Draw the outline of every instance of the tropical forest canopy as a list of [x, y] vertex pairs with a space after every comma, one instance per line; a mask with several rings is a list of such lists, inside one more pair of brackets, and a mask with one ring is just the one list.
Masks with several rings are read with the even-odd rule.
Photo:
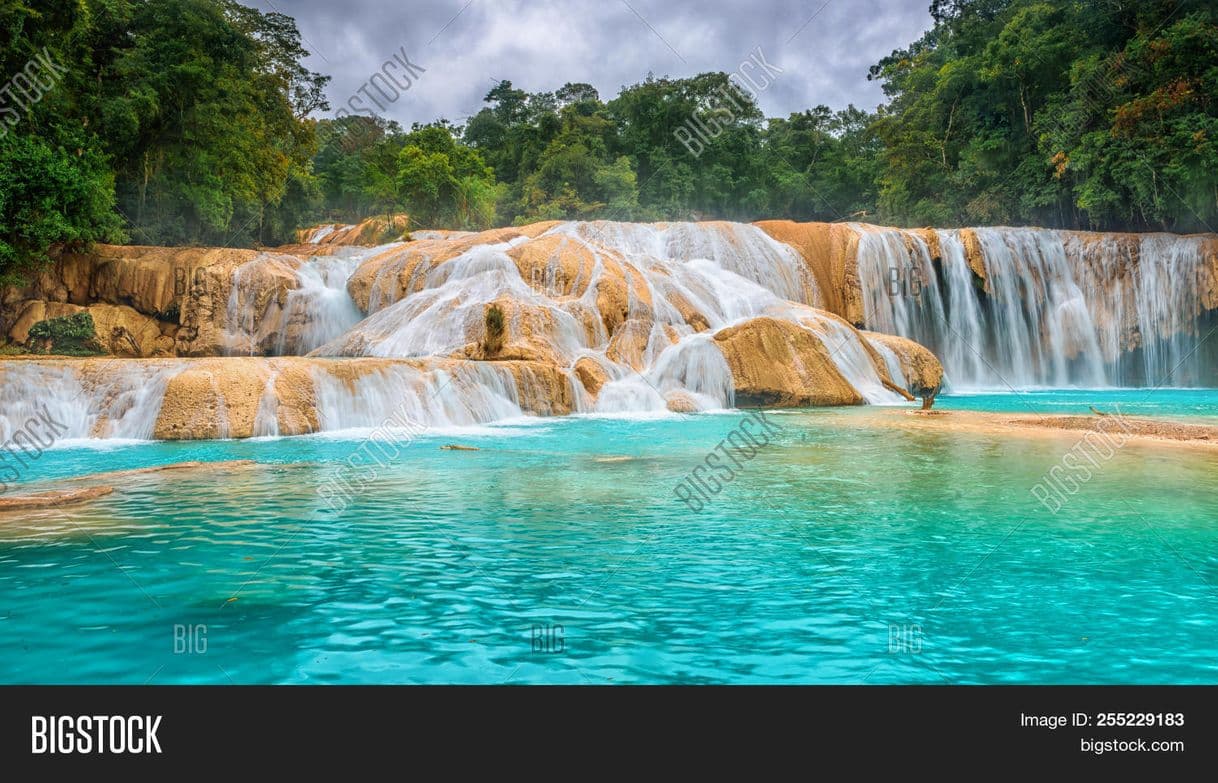
[[0, 0], [1, 78], [9, 78], [0, 105], [0, 279], [17, 280], [46, 263], [50, 249], [98, 241], [245, 246], [288, 242], [299, 225], [405, 211], [415, 227], [476, 228], [557, 218], [644, 220], [693, 219], [861, 220], [896, 225], [1030, 224], [1074, 228], [1199, 231], [1218, 224], [1218, 4], [1196, 0], [932, 0], [933, 29], [859, 76], [880, 81], [888, 101], [875, 112], [819, 106], [781, 118], [765, 118], [754, 95], [736, 88], [725, 72], [685, 78], [648, 77], [607, 100], [588, 84], [566, 83], [550, 92], [528, 93], [503, 80], [487, 93], [482, 109], [458, 125], [442, 118], [405, 129], [393, 121], [361, 115], [327, 119], [326, 77], [309, 71], [295, 22], [281, 13], [260, 13], [231, 0]]

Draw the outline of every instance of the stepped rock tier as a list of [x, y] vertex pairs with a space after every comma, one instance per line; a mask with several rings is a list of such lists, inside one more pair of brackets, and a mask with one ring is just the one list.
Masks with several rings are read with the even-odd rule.
[[92, 317], [99, 358], [13, 357], [0, 361], [0, 435], [7, 436], [44, 404], [74, 437], [183, 439], [294, 434], [380, 426], [388, 420], [426, 426], [470, 425], [535, 414], [687, 412], [735, 407], [901, 403], [913, 396], [933, 396], [941, 386], [1100, 385], [1125, 383], [1214, 384], [1215, 357], [1202, 341], [1218, 307], [1218, 240], [1214, 236], [1095, 234], [1029, 229], [900, 230], [858, 224], [550, 222], [478, 232], [416, 231], [403, 237], [404, 221], [398, 217], [303, 231], [300, 244], [268, 250], [96, 246], [89, 254], [66, 254], [30, 285], [1, 292], [0, 331], [12, 346], [30, 346], [30, 328], [45, 319], [87, 311]]

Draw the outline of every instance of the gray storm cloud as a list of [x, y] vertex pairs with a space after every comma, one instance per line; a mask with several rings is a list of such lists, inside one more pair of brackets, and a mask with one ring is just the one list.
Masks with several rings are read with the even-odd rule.
[[371, 0], [246, 0], [249, 5], [295, 17], [311, 55], [308, 66], [333, 77], [327, 93], [334, 112], [402, 49], [426, 71], [404, 95], [380, 113], [404, 124], [446, 117], [458, 123], [479, 109], [487, 89], [503, 78], [528, 91], [552, 90], [569, 81], [592, 83], [606, 99], [648, 75], [682, 77], [708, 71], [735, 71], [757, 48], [783, 72], [758, 98], [767, 116], [781, 116], [822, 103], [840, 109], [851, 103], [871, 110], [884, 99], [878, 85], [865, 79], [868, 67], [893, 50], [914, 41], [931, 23], [926, 0], [837, 0], [737, 2], [678, 2], [659, 0], [424, 0], [418, 3]]

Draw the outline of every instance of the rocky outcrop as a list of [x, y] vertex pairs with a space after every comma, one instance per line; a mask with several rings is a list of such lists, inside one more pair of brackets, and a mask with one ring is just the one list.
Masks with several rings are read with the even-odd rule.
[[557, 224], [551, 221], [520, 227], [508, 227], [473, 233], [455, 232], [450, 235], [420, 239], [392, 247], [363, 261], [348, 281], [347, 290], [360, 310], [367, 313], [380, 309], [424, 288], [430, 275], [444, 275], [443, 265], [477, 246], [491, 247], [537, 236]]
[[372, 246], [403, 240], [409, 228], [409, 218], [405, 213], [386, 216], [380, 216], [367, 219], [357, 224], [325, 224], [297, 232], [297, 241], [304, 245], [349, 246], [353, 245]]
[[166, 388], [153, 435], [159, 439], [174, 440], [251, 437], [255, 434], [301, 434], [318, 430], [317, 417], [312, 376], [295, 360], [271, 361], [254, 358], [202, 359], [188, 364], [171, 377]]
[[992, 294], [992, 289], [989, 285], [982, 251], [979, 238], [973, 229], [961, 229], [960, 236], [965, 254], [965, 258], [970, 269], [974, 276], [983, 283], [983, 287], [986, 294]]
[[[96, 245], [88, 254], [62, 254], [53, 264], [24, 286], [9, 286], [0, 293], [0, 327], [11, 342], [22, 343], [33, 318], [41, 312], [64, 314], [80, 311], [60, 306], [72, 305], [78, 308], [106, 305], [126, 308], [155, 323], [162, 336], [174, 338], [182, 308], [189, 297], [193, 282], [203, 269], [219, 265], [230, 268], [254, 257], [255, 251], [245, 250]], [[112, 326], [123, 326], [134, 336], [151, 334], [142, 326], [132, 327], [134, 319], [127, 313], [94, 314], [95, 321], [101, 320]], [[137, 338], [141, 355], [151, 355], [165, 349], [163, 344], [154, 349]]]
[[[554, 310], [529, 302], [500, 297], [481, 309], [482, 317], [467, 318], [466, 335], [469, 341], [460, 352], [460, 357], [478, 361], [539, 361], [557, 365], [566, 363], [562, 350], [555, 337], [559, 331]], [[496, 308], [503, 319], [503, 333], [497, 337], [488, 334], [488, 313]], [[477, 317], [476, 309], [472, 314]]]
[[6, 334], [11, 343], [32, 347], [29, 337], [29, 329], [39, 321], [86, 312], [91, 316], [94, 324], [93, 340], [104, 352], [121, 357], [173, 356], [175, 343], [173, 327], [148, 316], [142, 315], [131, 307], [102, 304], [96, 304], [86, 307], [65, 303], [30, 300], [13, 309], [18, 315]]
[[1218, 426], [1155, 418], [1112, 415], [1093, 416], [1039, 414], [1017, 414], [961, 410], [941, 411], [903, 410], [879, 409], [875, 415], [850, 421], [850, 427], [862, 426], [914, 432], [932, 432], [950, 434], [971, 433], [993, 437], [996, 443], [1008, 444], [1017, 438], [1054, 439], [1066, 450], [1084, 442], [1088, 451], [1099, 453], [1134, 444], [1159, 448], [1218, 449]]
[[[420, 384], [421, 397], [436, 396], [450, 386], [457, 397], [481, 380], [473, 366], [454, 361], [352, 359], [342, 361], [300, 358], [267, 359], [237, 357], [192, 361], [169, 380], [153, 436], [162, 439], [244, 438], [259, 434], [295, 435], [319, 431], [325, 412], [319, 408], [318, 383], [326, 378], [341, 385], [354, 398], [368, 390], [400, 394], [400, 384]], [[537, 362], [511, 361], [496, 364], [512, 382], [516, 403], [527, 414], [542, 416], [566, 415], [575, 409], [569, 377], [557, 366]], [[449, 380], [426, 385], [424, 381], [436, 372], [443, 372]], [[404, 371], [406, 375], [393, 375], [394, 370]], [[382, 412], [387, 418], [392, 409]]]
[[204, 461], [196, 460], [158, 465], [142, 468], [130, 469], [88, 474], [72, 479], [73, 482], [115, 481], [117, 479], [125, 479], [169, 472], [175, 473], [202, 470], [212, 472], [223, 469], [251, 467], [257, 465], [257, 461], [246, 459], [236, 460]]
[[201, 355], [219, 353], [223, 345], [214, 329], [222, 329], [232, 271], [258, 257], [256, 250], [97, 245], [87, 254], [64, 254], [26, 286], [11, 286], [0, 292], [0, 328], [11, 343], [24, 344], [30, 326], [44, 318], [70, 314], [87, 308], [97, 325], [97, 340], [102, 348], [119, 356]]
[[678, 390], [668, 393], [665, 397], [666, 407], [669, 411], [677, 413], [696, 413], [701, 409], [696, 400], [691, 394], [685, 391]]
[[730, 368], [735, 388], [735, 403], [741, 407], [785, 407], [831, 405], [855, 405], [863, 402], [863, 397], [841, 374], [823, 343], [808, 330], [795, 323], [771, 318], [756, 318], [739, 325], [720, 330], [714, 337], [715, 344], [723, 354]]
[[[181, 474], [196, 471], [204, 471], [210, 477], [215, 477], [218, 473], [236, 468], [247, 468], [259, 464], [252, 460], [223, 460], [219, 461], [190, 461], [133, 469], [100, 472], [64, 479], [54, 479], [55, 489], [26, 492], [14, 495], [0, 494], [0, 513], [50, 508], [86, 502], [113, 494], [117, 485], [121, 493], [141, 484], [140, 479], [148, 477], [156, 478], [165, 473]], [[50, 481], [42, 480], [28, 485], [32, 489], [46, 484]]]
[[301, 286], [297, 271], [303, 260], [299, 257], [281, 253], [260, 253], [243, 263], [231, 266], [218, 265], [201, 269], [182, 304], [181, 327], [177, 336], [176, 353], [181, 356], [256, 355], [274, 354], [280, 342], [294, 340], [302, 324], [289, 325], [285, 312], [289, 292]]
[[577, 378], [587, 393], [595, 399], [604, 385], [609, 379], [609, 374], [599, 360], [586, 356], [577, 360], [573, 369]]
[[531, 236], [529, 240], [515, 245], [507, 252], [521, 277], [534, 292], [567, 305], [570, 313], [575, 311], [569, 304], [586, 296], [590, 287], [594, 287], [595, 314], [599, 316], [606, 335], [613, 335], [623, 323], [635, 315], [643, 314], [650, 315], [653, 304], [649, 287], [637, 269], [626, 264], [620, 255], [604, 247], [597, 247], [568, 234], [540, 235], [531, 229], [525, 236]]
[[10, 496], [0, 496], [0, 512], [37, 509], [55, 507], [88, 501], [111, 494], [114, 487], [106, 486], [95, 486], [84, 488], [55, 490]]
[[896, 355], [905, 381], [905, 390], [917, 397], [933, 396], [942, 388], [944, 371], [941, 363], [930, 350], [911, 340], [902, 337], [871, 332], [862, 332], [867, 339], [884, 345]]
[[57, 425], [68, 428], [55, 434], [61, 437], [129, 437], [183, 440], [305, 434], [330, 429], [379, 426], [383, 421], [410, 421], [422, 426], [441, 422], [474, 423], [513, 415], [561, 416], [576, 410], [575, 381], [564, 367], [535, 361], [472, 362], [453, 359], [335, 359], [296, 357], [223, 357], [191, 359], [36, 358], [0, 359], [0, 433], [9, 433], [46, 406]]
[[758, 221], [755, 225], [775, 239], [793, 246], [800, 252], [813, 275], [823, 298], [823, 308], [856, 325], [864, 324], [864, 310], [856, 259], [860, 232], [850, 224], [838, 223], [798, 223], [787, 220]]
[[503, 363], [514, 379], [518, 393], [517, 403], [527, 414], [539, 416], [558, 416], [570, 414], [575, 410], [574, 394], [569, 376], [558, 366], [536, 362], [519, 361]]

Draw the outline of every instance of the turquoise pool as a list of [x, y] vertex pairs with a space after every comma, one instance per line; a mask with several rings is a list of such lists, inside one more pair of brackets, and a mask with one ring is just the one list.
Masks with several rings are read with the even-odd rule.
[[[190, 460], [256, 459], [260, 466], [209, 472], [152, 473], [116, 481], [116, 493], [85, 507], [5, 517], [0, 532], [0, 681], [12, 683], [1209, 683], [1218, 680], [1218, 453], [1124, 446], [1054, 515], [1039, 504], [1029, 490], [1074, 441], [856, 426], [882, 410], [827, 409], [771, 413], [780, 430], [700, 512], [690, 512], [672, 490], [742, 419], [732, 413], [649, 419], [568, 418], [424, 435], [411, 441], [338, 512], [315, 491], [360, 445], [360, 438], [310, 437], [264, 441], [74, 445], [46, 453], [29, 478], [40, 480]], [[1043, 411], [1074, 412], [1121, 402], [1126, 411], [1214, 416], [1218, 391], [1135, 391], [1029, 393]], [[1017, 411], [1029, 403], [1012, 395], [942, 397], [942, 407]], [[480, 451], [441, 450], [454, 442]]]
[[1142, 389], [1038, 389], [955, 393], [943, 395], [936, 402], [936, 407], [951, 410], [977, 410], [1016, 413], [1069, 414], [1090, 415], [1089, 406], [1108, 413], [1118, 412], [1131, 415], [1183, 418], [1204, 417], [1218, 419], [1218, 391], [1210, 389], [1196, 389], [1146, 388]]

